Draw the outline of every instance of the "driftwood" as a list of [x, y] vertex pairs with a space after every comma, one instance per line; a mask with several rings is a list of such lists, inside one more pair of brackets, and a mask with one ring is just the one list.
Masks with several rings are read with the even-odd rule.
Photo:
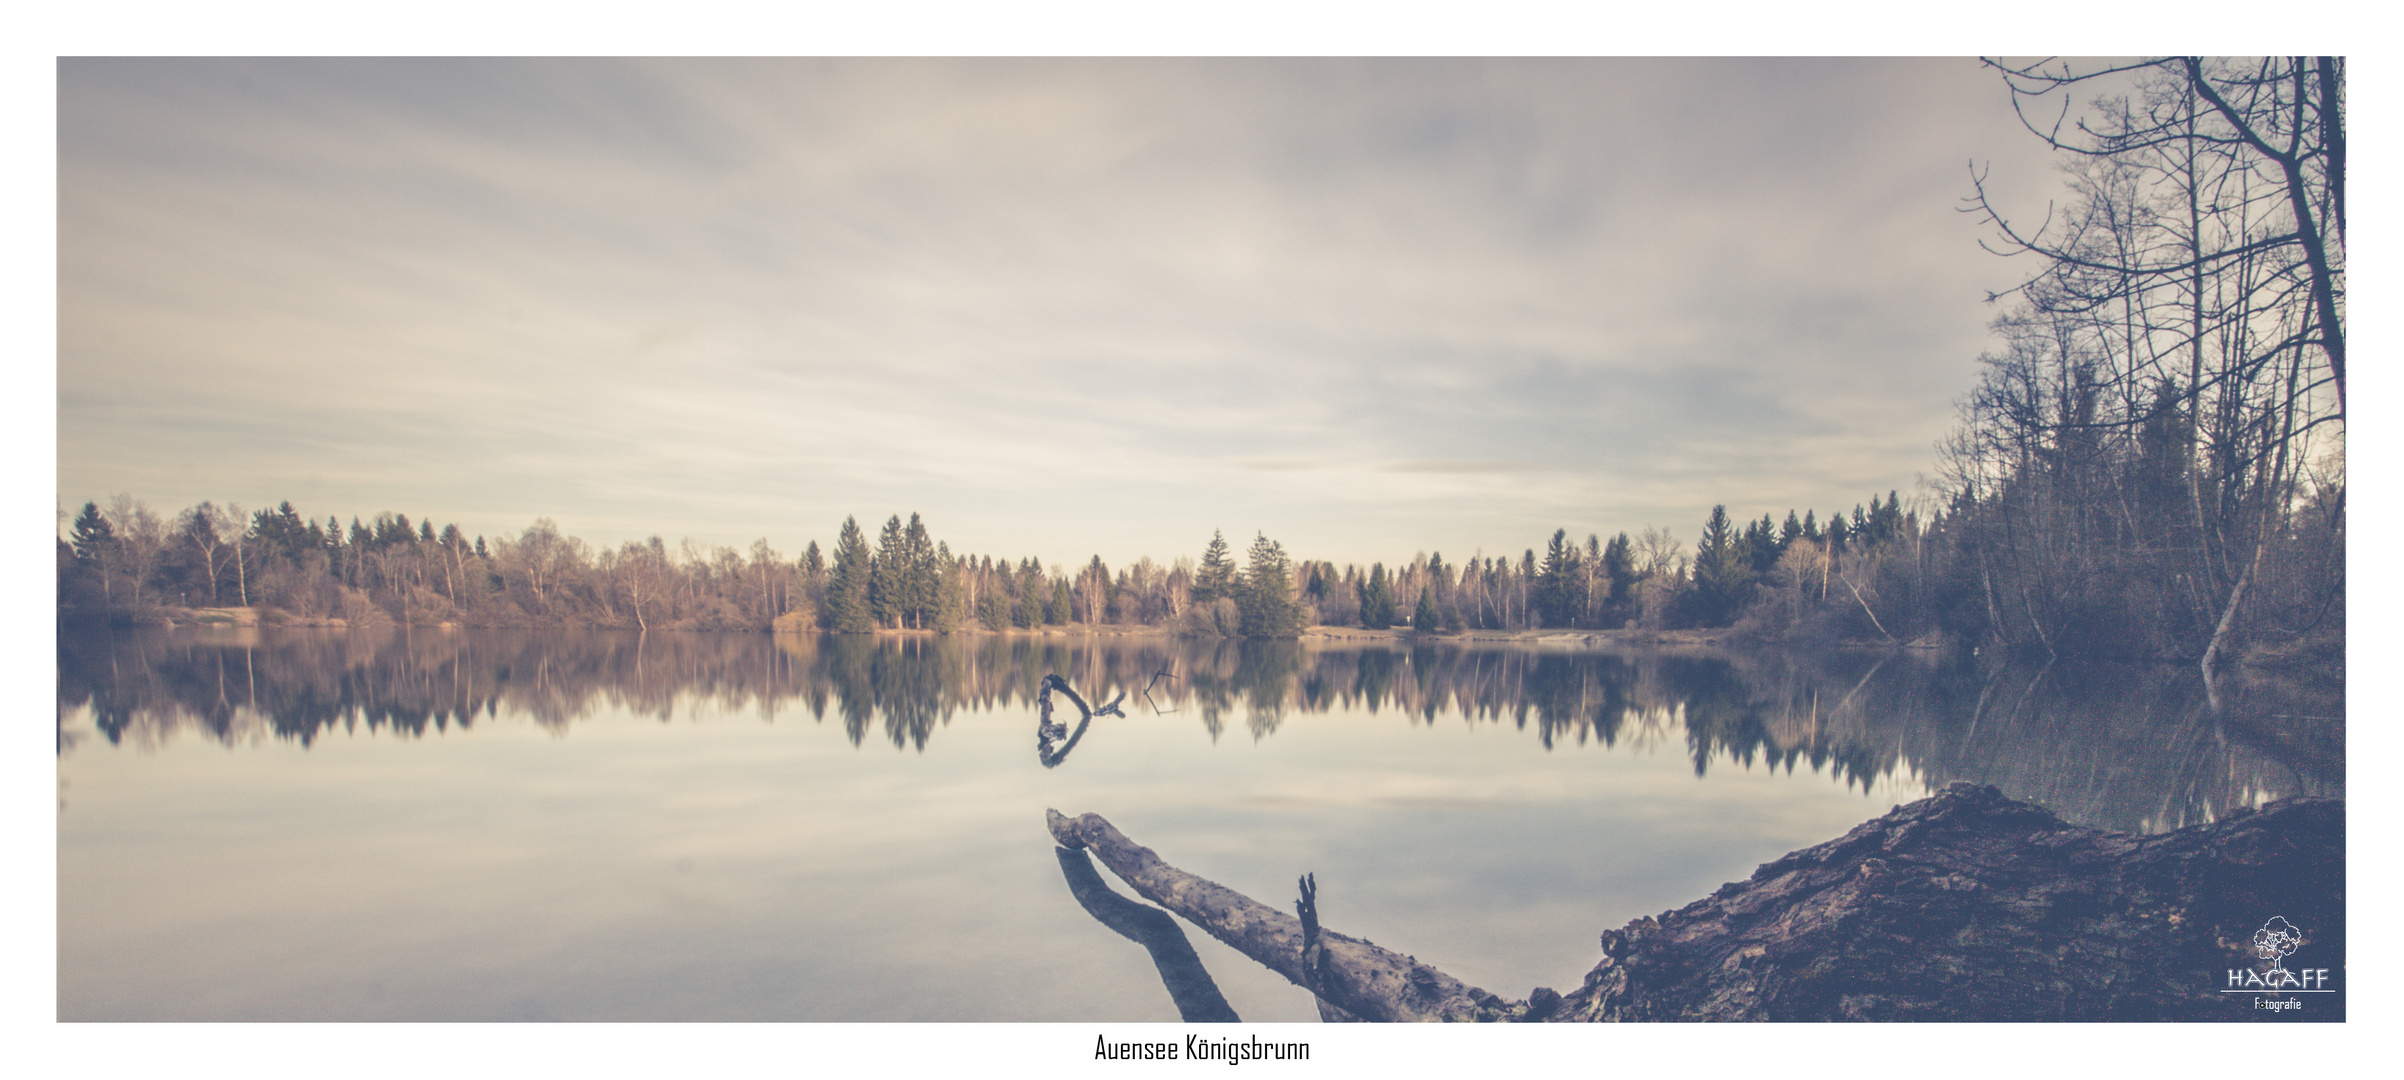
[[1144, 699], [1154, 707], [1155, 715], [1161, 715], [1174, 711], [1161, 709], [1157, 700], [1152, 697], [1151, 690], [1163, 677], [1175, 682], [1177, 677], [1171, 672], [1166, 669], [1155, 672], [1144, 688], [1141, 695]]
[[2165, 834], [2140, 836], [2076, 827], [1992, 788], [1957, 782], [1936, 796], [1895, 809], [1836, 840], [1784, 856], [1692, 905], [1603, 934], [1605, 958], [1558, 1009], [1558, 1020], [1814, 1020], [2085, 1021], [2236, 1020], [2277, 1016], [2248, 993], [2226, 993], [2232, 973], [2288, 973], [2254, 946], [2254, 935], [2275, 918], [2302, 929], [2306, 941], [2293, 966], [2327, 972], [2289, 985], [2337, 992], [2287, 993], [2288, 1019], [2343, 1020], [2345, 1015], [2344, 805], [2336, 800], [2299, 797]]
[[1174, 918], [1161, 910], [1123, 898], [1105, 884], [1084, 852], [1058, 848], [1054, 850], [1072, 894], [1086, 911], [1105, 926], [1146, 948], [1184, 1022], [1240, 1022]]
[[[1047, 768], [1058, 767], [1084, 734], [1095, 716], [1125, 716], [1119, 708], [1125, 697], [1123, 689], [1118, 697], [1098, 709], [1091, 707], [1057, 674], [1047, 674], [1042, 681], [1037, 700], [1039, 708], [1038, 741], [1039, 761]], [[1056, 688], [1080, 709], [1081, 717], [1073, 735], [1063, 724], [1055, 723], [1052, 718], [1054, 707], [1051, 695]]]
[[[2344, 805], [2337, 800], [2298, 797], [2162, 835], [2138, 836], [2077, 827], [1989, 787], [1956, 782], [1937, 795], [1896, 809], [1834, 841], [1788, 854], [1694, 904], [1602, 934], [1604, 958], [1566, 998], [1540, 987], [1525, 1002], [1507, 1001], [1398, 954], [1317, 926], [1314, 881], [1304, 878], [1300, 920], [1166, 864], [1097, 816], [1048, 815], [1052, 835], [1065, 847], [1086, 848], [1143, 895], [1317, 995], [1330, 1019], [1624, 1021], [1693, 1020], [2344, 1020], [2345, 1012]], [[2228, 992], [2233, 978], [2241, 988], [2280, 983], [2285, 993]]]
[[1088, 850], [1139, 893], [1319, 997], [1325, 1018], [1382, 1021], [1492, 1021], [1523, 1017], [1527, 1006], [1467, 985], [1431, 967], [1359, 939], [1320, 928], [1314, 936], [1315, 963], [1305, 962], [1303, 922], [1225, 887], [1169, 866], [1149, 849], [1133, 843], [1098, 814], [1070, 818], [1053, 809], [1046, 815], [1052, 836], [1063, 847]]
[[1099, 707], [1092, 707], [1062, 678], [1056, 674], [1047, 674], [1042, 681], [1038, 695], [1038, 703], [1044, 717], [1048, 719], [1051, 709], [1050, 694], [1056, 689], [1078, 706], [1085, 718], [1089, 719], [1094, 716], [1125, 716], [1120, 707], [1126, 696], [1123, 688], [1117, 697]]

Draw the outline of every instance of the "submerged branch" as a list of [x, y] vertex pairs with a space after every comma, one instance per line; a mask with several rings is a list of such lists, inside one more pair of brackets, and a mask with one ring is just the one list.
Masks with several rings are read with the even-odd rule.
[[1107, 887], [1083, 852], [1059, 848], [1054, 850], [1072, 895], [1087, 912], [1109, 929], [1143, 946], [1152, 959], [1184, 1022], [1240, 1022], [1175, 920], [1161, 910], [1126, 899]]
[[1063, 847], [1088, 850], [1141, 895], [1191, 922], [1238, 951], [1317, 995], [1324, 1004], [1369, 1021], [1492, 1021], [1524, 1018], [1527, 1003], [1510, 1001], [1464, 983], [1429, 966], [1362, 940], [1324, 929], [1311, 936], [1315, 963], [1306, 959], [1303, 921], [1220, 885], [1165, 864], [1152, 850], [1135, 844], [1098, 814], [1072, 818], [1053, 810], [1046, 813], [1051, 834]]
[[[1366, 1020], [1660, 1021], [1735, 1020], [2137, 1021], [2246, 1019], [2254, 995], [2221, 992], [2231, 984], [2316, 989], [2346, 970], [2344, 803], [2297, 797], [2161, 835], [2137, 836], [2074, 826], [1994, 788], [1957, 782], [1821, 845], [1786, 854], [1691, 904], [1602, 934], [1602, 960], [1567, 997], [1539, 987], [1525, 1002], [1505, 1001], [1406, 957], [1316, 926], [1316, 880], [1303, 877], [1298, 919], [1166, 864], [1096, 815], [1047, 814], [1052, 835], [1064, 846], [1089, 850], [1140, 893], [1318, 996], [1325, 1016], [1337, 1009]], [[2274, 916], [2302, 930], [2316, 983], [2304, 983], [2246, 942]], [[2344, 1020], [2342, 988], [2302, 1006], [2302, 1020]]]

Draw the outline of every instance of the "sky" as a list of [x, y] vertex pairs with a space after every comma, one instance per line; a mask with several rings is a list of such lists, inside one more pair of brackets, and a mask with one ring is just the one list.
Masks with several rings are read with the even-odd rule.
[[1422, 553], [1515, 555], [1550, 538], [1669, 527], [1689, 544], [1715, 503], [1741, 518], [1848, 509], [1893, 489], [1912, 499], [1988, 345], [1989, 293], [2015, 285], [2028, 268], [1980, 250], [1988, 229], [1961, 208], [1975, 161], [2014, 218], [2040, 219], [2061, 178], [1995, 75], [1972, 60], [1037, 61], [66, 60], [58, 65], [58, 496], [62, 510], [125, 492], [166, 514], [204, 499], [349, 519], [391, 510], [484, 535], [513, 535], [540, 516], [601, 547], [638, 539], [829, 547], [846, 515], [868, 530], [915, 511], [953, 551], [1073, 563], [1196, 556], [1216, 529], [1240, 552], [1260, 532], [1300, 558], [1392, 563]]

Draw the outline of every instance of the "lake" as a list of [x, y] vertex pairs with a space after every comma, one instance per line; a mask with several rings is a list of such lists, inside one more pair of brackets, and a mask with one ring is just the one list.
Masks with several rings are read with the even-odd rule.
[[[1921, 653], [1761, 651], [1543, 643], [1233, 642], [1134, 636], [861, 637], [520, 631], [195, 629], [62, 634], [59, 647], [58, 996], [61, 1020], [421, 1020], [1178, 1021], [1181, 1010], [1151, 952], [1090, 913], [1045, 828], [1045, 809], [1101, 814], [1171, 864], [1290, 911], [1299, 874], [1316, 874], [1320, 919], [1507, 997], [1574, 987], [1599, 958], [1599, 932], [1685, 903], [1955, 779], [1991, 783], [2084, 825], [2157, 832], [2292, 794], [2344, 796], [2343, 690], [2263, 681], [2206, 688], [2192, 668], [2015, 664]], [[1186, 925], [1200, 974], [1244, 1021], [1316, 1021], [1309, 994]], [[1035, 692], [1051, 672], [1097, 705], [1125, 693], [1122, 709], [1039, 745]]]

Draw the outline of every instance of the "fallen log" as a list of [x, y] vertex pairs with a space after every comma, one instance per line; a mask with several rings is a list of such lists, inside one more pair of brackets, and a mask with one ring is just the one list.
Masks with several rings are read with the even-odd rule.
[[[1897, 808], [1836, 840], [1785, 855], [1694, 904], [1602, 934], [1603, 959], [1567, 997], [1539, 987], [1525, 1002], [1506, 1000], [1394, 952], [1305, 922], [1166, 864], [1096, 815], [1047, 814], [1052, 835], [1065, 847], [1088, 849], [1141, 894], [1318, 996], [1324, 1017], [1376, 1020], [1651, 1021], [1766, 1020], [2121, 1021], [2345, 1018], [2344, 803], [2297, 797], [2161, 835], [2137, 836], [2069, 825], [2038, 806], [2010, 800], [1996, 788], [1957, 782], [1935, 796]], [[1307, 882], [1302, 910], [1315, 914]]]
[[[2338, 800], [2298, 797], [2164, 834], [2140, 836], [2076, 827], [1990, 787], [1955, 782], [1936, 796], [1897, 808], [1836, 840], [1788, 854], [1697, 902], [1602, 935], [1605, 957], [1550, 1018], [1565, 1021], [1758, 1020], [2124, 1021], [2345, 1018], [2344, 805]], [[2304, 930], [2296, 967], [2324, 972], [2287, 981], [2284, 995], [2222, 991], [2287, 974], [2279, 953], [2256, 946], [2256, 935], [2274, 918]], [[2259, 1007], [2256, 997], [2271, 997], [2282, 1009]]]
[[1301, 920], [1163, 862], [1153, 851], [1132, 842], [1098, 814], [1070, 818], [1053, 809], [1046, 816], [1052, 836], [1062, 847], [1089, 851], [1139, 893], [1317, 996], [1327, 1018], [1379, 1021], [1491, 1021], [1523, 1018], [1527, 1003], [1509, 1001], [1372, 943], [1321, 928], [1312, 937], [1314, 963], [1305, 959], [1305, 936]]

